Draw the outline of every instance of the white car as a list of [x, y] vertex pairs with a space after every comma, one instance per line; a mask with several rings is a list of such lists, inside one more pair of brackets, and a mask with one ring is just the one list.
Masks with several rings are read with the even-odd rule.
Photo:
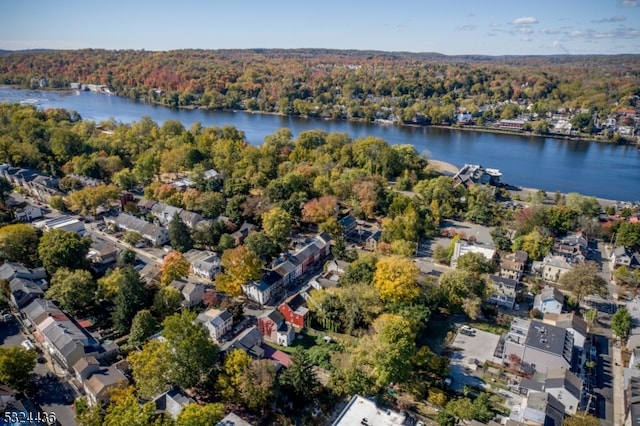
[[33, 343], [29, 340], [27, 339], [22, 342], [21, 345], [23, 348], [29, 351], [35, 351], [36, 349], [36, 348]]

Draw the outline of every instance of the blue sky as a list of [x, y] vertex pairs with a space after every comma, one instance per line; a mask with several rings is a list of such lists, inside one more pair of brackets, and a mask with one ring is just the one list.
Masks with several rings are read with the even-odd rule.
[[424, 52], [437, 52], [451, 55], [460, 54], [513, 55], [518, 54], [589, 54], [640, 53], [640, 0], [490, 0], [484, 1], [368, 0], [326, 0], [311, 2], [303, 0], [237, 0], [233, 1], [199, 0], [166, 1], [162, 0], [57, 1], [53, 0], [8, 0], [3, 3], [0, 15], [0, 49], [22, 49], [45, 48], [66, 49], [89, 48], [166, 50], [188, 48], [216, 49], [235, 48], [324, 48]]

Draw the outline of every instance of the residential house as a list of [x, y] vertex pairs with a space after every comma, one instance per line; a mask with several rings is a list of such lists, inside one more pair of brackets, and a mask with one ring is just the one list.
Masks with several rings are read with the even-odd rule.
[[3, 163], [0, 167], [0, 175], [8, 180], [15, 186], [22, 187], [29, 195], [43, 202], [49, 202], [51, 196], [63, 194], [58, 190], [58, 179], [49, 176], [43, 175], [38, 171], [34, 169], [15, 167]]
[[588, 239], [581, 233], [568, 235], [561, 239], [555, 241], [552, 251], [556, 255], [563, 256], [569, 259], [573, 262], [583, 262], [586, 260], [588, 249]]
[[202, 323], [212, 340], [216, 342], [220, 342], [223, 336], [231, 330], [233, 326], [233, 316], [229, 311], [225, 310], [221, 311], [216, 309], [209, 309], [203, 313], [199, 314], [196, 319], [197, 322]]
[[625, 405], [625, 411], [626, 415], [625, 422], [625, 426], [640, 426], [640, 377], [631, 377], [627, 385], [624, 389]]
[[451, 267], [456, 268], [458, 258], [462, 256], [467, 253], [477, 253], [483, 255], [487, 261], [492, 262], [495, 260], [496, 253], [495, 249], [478, 245], [471, 244], [464, 240], [456, 241], [451, 259]]
[[35, 329], [34, 335], [53, 359], [66, 370], [71, 371], [74, 364], [84, 356], [105, 356], [108, 352], [85, 330], [60, 310], [53, 302], [43, 299], [35, 299], [22, 310], [27, 323]]
[[20, 264], [14, 262], [6, 261], [0, 266], [0, 278], [9, 281], [9, 282], [16, 278], [21, 278], [33, 281], [41, 288], [44, 290], [48, 290], [48, 284], [46, 280], [47, 276], [45, 269], [43, 267], [30, 269]]
[[500, 276], [518, 281], [521, 281], [523, 275], [525, 270], [526, 264], [528, 260], [528, 253], [522, 250], [519, 250], [514, 253], [512, 253], [505, 255], [501, 262], [500, 267]]
[[534, 299], [533, 309], [537, 309], [544, 314], [551, 313], [561, 314], [564, 304], [564, 295], [554, 287], [548, 286], [542, 290], [540, 294], [536, 295]]
[[198, 223], [205, 219], [198, 213], [186, 210], [182, 210], [179, 214], [180, 219], [186, 224], [189, 229], [194, 229]]
[[378, 407], [374, 401], [363, 397], [359, 395], [354, 395], [338, 416], [331, 426], [345, 426], [368, 425], [376, 426], [377, 425], [401, 425], [405, 424], [406, 416], [402, 413], [391, 410]]
[[504, 344], [503, 363], [524, 371], [529, 374], [536, 372], [546, 373], [548, 369], [563, 368], [571, 370], [574, 360], [574, 354], [573, 335], [564, 329], [535, 320], [525, 320], [518, 318], [514, 318]]
[[138, 206], [138, 210], [146, 214], [151, 213], [151, 210], [156, 203], [157, 205], [157, 201], [144, 198], [140, 199], [137, 205]]
[[288, 253], [275, 260], [270, 270], [263, 276], [261, 280], [253, 282], [243, 286], [243, 291], [249, 299], [261, 304], [265, 304], [272, 297], [280, 296], [283, 291], [287, 287], [302, 275], [310, 271], [319, 265], [322, 260], [329, 254], [330, 242], [330, 237], [325, 233], [321, 233], [314, 238], [306, 240], [300, 249], [292, 253]]
[[513, 309], [515, 304], [518, 286], [518, 282], [514, 279], [506, 278], [496, 275], [490, 275], [489, 278], [493, 283], [492, 292], [489, 298], [491, 302], [509, 309]]
[[187, 278], [188, 279], [177, 279], [170, 283], [170, 285], [180, 291], [183, 300], [181, 305], [184, 307], [191, 307], [199, 304], [203, 302], [205, 287], [204, 285], [200, 283]]
[[36, 219], [43, 218], [43, 212], [41, 207], [31, 205], [28, 205], [23, 208], [15, 211], [15, 215], [16, 219], [22, 222], [30, 222]]
[[157, 278], [161, 273], [161, 268], [159, 264], [153, 263], [148, 263], [138, 272], [141, 278], [146, 284], [150, 284], [157, 279]]
[[158, 219], [159, 223], [162, 225], [167, 225], [172, 219], [174, 215], [178, 215], [184, 210], [181, 208], [175, 207], [162, 202], [157, 202], [152, 206], [150, 211], [153, 216]]
[[264, 339], [282, 346], [289, 346], [295, 337], [295, 332], [291, 326], [285, 322], [285, 318], [279, 311], [274, 310], [258, 318], [258, 328], [264, 337]]
[[520, 131], [524, 129], [525, 120], [519, 119], [501, 119], [498, 123], [498, 127], [502, 129], [509, 130], [516, 130]]
[[340, 277], [344, 274], [345, 268], [350, 264], [347, 262], [333, 259], [325, 264], [325, 272], [319, 276], [314, 277], [309, 281], [310, 286], [318, 290], [337, 287], [339, 285]]
[[572, 313], [547, 313], [544, 315], [543, 322], [548, 324], [568, 330], [574, 336], [574, 346], [582, 352], [584, 350], [588, 335], [587, 331], [588, 327], [587, 322], [573, 311]]
[[176, 385], [170, 389], [155, 398], [153, 401], [156, 407], [156, 414], [160, 414], [162, 413], [169, 414], [175, 421], [186, 406], [195, 402], [194, 400], [186, 395]]
[[250, 355], [257, 359], [263, 359], [265, 351], [262, 347], [263, 335], [256, 326], [252, 326], [241, 332], [240, 334], [230, 341], [225, 343], [220, 346], [220, 351], [223, 353], [228, 353], [235, 349], [242, 349]]
[[565, 414], [570, 415], [574, 415], [581, 407], [583, 396], [583, 382], [580, 378], [570, 371], [566, 369], [551, 369], [547, 371], [545, 383], [545, 391], [556, 398], [560, 402], [565, 406]]
[[191, 273], [197, 276], [211, 280], [221, 271], [220, 263], [220, 259], [215, 252], [192, 249], [183, 254], [185, 258], [190, 264], [190, 269]]
[[118, 247], [113, 243], [96, 235], [92, 235], [92, 242], [88, 253], [87, 258], [91, 264], [94, 271], [103, 272], [116, 263], [118, 255], [120, 251]]
[[132, 215], [126, 213], [122, 213], [115, 217], [105, 217], [104, 220], [107, 225], [114, 225], [119, 229], [125, 231], [134, 231], [139, 233], [146, 241], [155, 246], [161, 246], [166, 244], [170, 241], [169, 232], [166, 228], [153, 224], [147, 222]]
[[242, 289], [245, 295], [251, 300], [262, 305], [268, 304], [268, 302], [281, 285], [282, 279], [281, 275], [274, 271], [267, 271], [259, 280], [251, 282], [242, 286]]
[[382, 232], [379, 230], [377, 230], [371, 234], [365, 241], [365, 250], [372, 251], [376, 251], [381, 238]]
[[521, 415], [519, 419], [528, 426], [563, 426], [565, 406], [552, 395], [546, 392], [532, 392], [523, 402], [521, 410]]
[[232, 412], [228, 414], [227, 414], [220, 422], [215, 425], [217, 426], [253, 426], [253, 425], [239, 417], [239, 416]]
[[564, 256], [556, 255], [547, 255], [539, 265], [537, 269], [541, 272], [543, 280], [551, 282], [557, 282], [561, 276], [568, 272], [573, 268], [573, 264], [568, 261]]
[[477, 184], [497, 185], [500, 183], [501, 173], [498, 169], [493, 169], [485, 168], [480, 165], [465, 164], [454, 176], [454, 186], [462, 185], [468, 188]]
[[51, 219], [47, 219], [40, 221], [34, 222], [33, 225], [34, 227], [43, 231], [44, 232], [54, 229], [56, 229], [68, 232], [74, 232], [84, 236], [85, 231], [85, 227], [83, 222], [76, 217], [62, 216], [62, 217]]
[[10, 302], [18, 309], [22, 309], [37, 298], [42, 298], [44, 295], [44, 290], [33, 281], [23, 278], [16, 277], [9, 282], [10, 292]]
[[67, 176], [79, 182], [84, 187], [94, 187], [105, 184], [102, 180], [86, 176], [75, 174], [68, 174]]
[[356, 233], [357, 227], [357, 221], [355, 217], [350, 213], [349, 213], [338, 221], [338, 223], [342, 230], [342, 235], [345, 239]]
[[306, 300], [298, 293], [297, 293], [287, 299], [278, 307], [278, 311], [284, 316], [286, 322], [299, 330], [305, 327], [309, 314], [309, 310], [306, 306]]
[[7, 412], [5, 411], [8, 406], [16, 401], [16, 391], [10, 387], [4, 384], [0, 384], [0, 410]]
[[244, 222], [237, 231], [231, 234], [231, 237], [233, 237], [236, 245], [241, 245], [249, 234], [253, 232], [257, 232], [258, 228], [256, 225], [246, 222]]
[[114, 366], [103, 367], [100, 363], [94, 356], [89, 356], [81, 358], [73, 364], [76, 379], [81, 383], [90, 405], [99, 405], [106, 404], [109, 400], [113, 389], [124, 384], [128, 384], [129, 380], [121, 371]]
[[622, 266], [626, 266], [628, 268], [640, 268], [640, 254], [636, 253], [633, 253], [624, 246], [619, 246], [614, 249], [611, 254], [610, 259], [612, 267], [612, 270], [614, 270], [618, 267]]

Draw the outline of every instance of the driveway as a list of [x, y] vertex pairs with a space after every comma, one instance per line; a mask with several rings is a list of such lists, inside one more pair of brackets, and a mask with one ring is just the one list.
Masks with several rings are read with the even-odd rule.
[[458, 333], [451, 346], [455, 349], [450, 360], [450, 374], [453, 379], [451, 387], [454, 391], [461, 392], [465, 385], [483, 388], [487, 386], [481, 379], [473, 375], [476, 364], [482, 366], [487, 360], [496, 361], [493, 356], [501, 336], [479, 330], [476, 330], [475, 336], [468, 336]]

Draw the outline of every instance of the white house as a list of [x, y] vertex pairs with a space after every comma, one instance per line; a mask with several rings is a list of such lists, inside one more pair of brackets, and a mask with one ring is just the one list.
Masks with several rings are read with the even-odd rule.
[[15, 216], [17, 220], [24, 222], [30, 222], [36, 219], [43, 217], [43, 213], [41, 208], [36, 206], [31, 205], [27, 205], [27, 206], [21, 209], [15, 211]]
[[558, 314], [562, 313], [563, 306], [564, 300], [564, 295], [558, 290], [553, 287], [545, 287], [541, 293], [535, 296], [533, 308], [538, 310], [544, 314], [550, 313], [554, 313]]
[[221, 271], [220, 264], [220, 259], [215, 252], [192, 249], [184, 253], [184, 257], [191, 264], [191, 273], [197, 276], [211, 280]]
[[211, 309], [199, 315], [195, 321], [202, 323], [204, 327], [208, 332], [212, 340], [216, 342], [220, 342], [221, 338], [228, 332], [230, 331], [233, 325], [233, 316], [229, 311], [225, 310], [221, 311], [216, 309]]
[[491, 248], [485, 247], [478, 245], [472, 245], [467, 242], [462, 240], [456, 242], [454, 247], [454, 251], [451, 258], [451, 267], [457, 267], [457, 259], [467, 253], [478, 253], [484, 256], [489, 262], [493, 262], [496, 254], [496, 250]]

